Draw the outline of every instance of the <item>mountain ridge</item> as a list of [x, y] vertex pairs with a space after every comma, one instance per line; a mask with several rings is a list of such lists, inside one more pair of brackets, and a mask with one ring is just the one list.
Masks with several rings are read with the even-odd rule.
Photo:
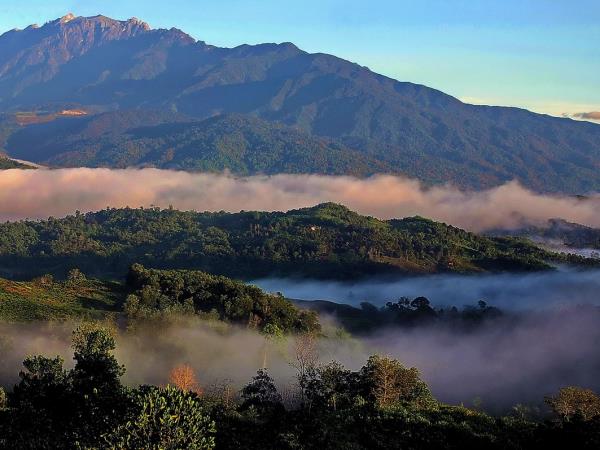
[[[139, 20], [119, 21], [98, 16], [92, 18], [75, 18], [0, 36], [0, 112], [44, 109], [85, 108], [91, 112], [125, 109], [157, 109], [181, 113], [199, 120], [222, 114], [242, 114], [298, 128], [312, 135], [333, 140], [393, 168], [392, 172], [418, 178], [428, 184], [451, 183], [470, 189], [488, 188], [516, 179], [529, 188], [545, 192], [584, 193], [600, 189], [600, 125], [537, 114], [517, 108], [470, 105], [440, 91], [417, 84], [398, 81], [371, 71], [367, 68], [324, 53], [306, 53], [291, 43], [248, 45], [226, 48], [210, 46], [174, 28], [153, 30]], [[41, 49], [44, 57], [36, 56]]]

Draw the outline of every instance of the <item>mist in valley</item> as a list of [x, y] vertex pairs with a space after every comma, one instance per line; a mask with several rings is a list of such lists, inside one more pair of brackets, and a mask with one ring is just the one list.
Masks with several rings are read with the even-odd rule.
[[[319, 363], [338, 361], [350, 369], [358, 370], [371, 354], [380, 353], [399, 359], [404, 365], [417, 367], [437, 398], [446, 402], [470, 406], [476, 403], [491, 412], [506, 412], [517, 403], [541, 405], [545, 395], [551, 395], [564, 386], [577, 385], [600, 390], [600, 356], [597, 350], [600, 339], [600, 310], [596, 307], [572, 307], [525, 313], [492, 321], [469, 331], [437, 326], [383, 329], [364, 337], [341, 337], [335, 331], [335, 318], [324, 317], [326, 335], [331, 337], [320, 339], [318, 346]], [[118, 332], [116, 358], [128, 368], [123, 380], [130, 385], [147, 384], [165, 385], [168, 381], [170, 370], [182, 364], [188, 364], [195, 370], [204, 389], [217, 394], [226, 386], [239, 391], [265, 362], [285, 398], [292, 400], [297, 389], [294, 369], [291, 364], [295, 360], [294, 339], [268, 340], [254, 331], [192, 320], [139, 329], [133, 332]], [[0, 383], [8, 388], [17, 381], [21, 361], [30, 354], [60, 355], [71, 365], [70, 336], [76, 323], [38, 324], [24, 325], [2, 324]]]
[[[367, 336], [348, 337], [335, 331], [339, 325], [334, 317], [321, 317], [327, 336], [319, 341], [319, 362], [324, 363], [335, 360], [357, 371], [372, 353], [380, 353], [396, 357], [405, 365], [419, 368], [438, 400], [471, 405], [477, 397], [488, 411], [505, 411], [517, 403], [540, 404], [545, 397], [570, 384], [600, 390], [600, 311], [600, 271], [559, 270], [539, 273], [466, 276], [462, 275], [434, 275], [418, 277], [380, 278], [349, 282], [270, 278], [252, 281], [269, 292], [280, 292], [292, 299], [329, 300], [358, 306], [364, 300], [380, 306], [403, 297], [426, 296], [435, 307], [473, 305], [482, 300], [507, 312], [503, 317], [467, 331], [440, 326], [382, 329]], [[536, 194], [513, 182], [483, 192], [463, 192], [450, 186], [426, 187], [413, 180], [390, 176], [378, 176], [360, 180], [354, 178], [299, 175], [238, 178], [227, 175], [191, 173], [155, 170], [66, 169], [29, 171], [7, 170], [0, 176], [0, 219], [9, 220], [57, 216], [111, 207], [161, 206], [202, 211], [287, 210], [329, 201], [340, 202], [361, 213], [386, 218], [421, 215], [475, 231], [518, 227], [526, 223], [542, 223], [553, 216], [592, 226], [600, 226], [600, 210], [597, 197], [584, 200], [569, 197]], [[193, 320], [182, 320], [176, 323], [118, 332], [117, 359], [128, 368], [123, 380], [130, 385], [167, 383], [170, 370], [183, 363], [193, 367], [206, 390], [228, 385], [239, 390], [265, 363], [284, 393], [294, 392], [293, 338], [272, 341], [251, 330]], [[0, 383], [8, 388], [17, 381], [22, 360], [29, 354], [60, 355], [71, 364], [70, 338], [76, 322], [57, 323], [0, 324]]]
[[362, 302], [369, 302], [377, 306], [383, 306], [389, 301], [395, 301], [402, 297], [426, 296], [435, 306], [453, 306], [474, 305], [482, 299], [493, 306], [508, 310], [534, 310], [565, 307], [581, 304], [600, 305], [600, 271], [596, 270], [581, 271], [565, 269], [560, 269], [552, 271], [513, 274], [515, 273], [472, 275], [446, 274], [389, 278], [378, 277], [353, 281], [328, 281], [308, 279], [270, 278], [255, 280], [250, 282], [269, 292], [280, 292], [289, 298], [300, 300], [326, 300], [358, 306]]

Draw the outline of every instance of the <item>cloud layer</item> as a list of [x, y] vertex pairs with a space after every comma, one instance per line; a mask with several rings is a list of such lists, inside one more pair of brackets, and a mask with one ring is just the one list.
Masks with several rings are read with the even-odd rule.
[[590, 111], [592, 112], [587, 112], [577, 113], [573, 115], [575, 117], [581, 119], [591, 120], [600, 121], [600, 111]]
[[0, 173], [0, 220], [58, 217], [70, 214], [77, 210], [84, 212], [111, 207], [170, 206], [184, 210], [213, 211], [266, 210], [286, 210], [309, 206], [328, 201], [339, 202], [361, 213], [386, 218], [420, 215], [475, 231], [497, 228], [512, 228], [528, 223], [538, 223], [556, 217], [600, 228], [600, 196], [596, 195], [584, 200], [572, 197], [535, 194], [514, 182], [480, 192], [464, 192], [450, 186], [425, 188], [418, 181], [392, 176], [379, 176], [363, 179], [342, 176], [290, 175], [259, 176], [240, 178], [219, 174], [192, 173], [152, 169], [131, 169], [121, 170], [78, 168], [54, 170], [8, 170]]

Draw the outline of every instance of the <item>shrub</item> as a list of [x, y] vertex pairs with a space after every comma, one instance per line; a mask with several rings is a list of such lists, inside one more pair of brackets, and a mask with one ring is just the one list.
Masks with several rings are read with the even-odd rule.
[[104, 437], [107, 447], [113, 449], [138, 449], [142, 448], [147, 450], [170, 449], [187, 449], [194, 450], [213, 449], [215, 445], [215, 424], [202, 407], [197, 395], [169, 386], [162, 388], [150, 386], [145, 386], [140, 388], [135, 397], [135, 407], [131, 419]]

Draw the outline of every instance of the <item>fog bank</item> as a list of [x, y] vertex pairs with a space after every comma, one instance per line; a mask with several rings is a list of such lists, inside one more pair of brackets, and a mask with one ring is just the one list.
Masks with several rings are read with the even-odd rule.
[[513, 228], [529, 224], [539, 224], [556, 217], [590, 226], [600, 227], [600, 197], [596, 195], [587, 199], [536, 194], [513, 182], [481, 192], [464, 192], [450, 186], [426, 188], [416, 180], [384, 175], [361, 179], [343, 176], [294, 175], [257, 176], [241, 178], [217, 174], [179, 172], [154, 169], [129, 169], [121, 170], [78, 168], [54, 170], [23, 170], [13, 169], [0, 172], [0, 220], [58, 217], [72, 213], [76, 210], [84, 212], [98, 210], [107, 207], [173, 206], [178, 209], [203, 211], [284, 210], [310, 206], [327, 201], [339, 202], [361, 213], [383, 218], [390, 218], [420, 215], [475, 231], [504, 228]]
[[[369, 355], [377, 352], [398, 358], [407, 366], [418, 366], [437, 399], [454, 404], [463, 403], [470, 406], [476, 397], [480, 397], [485, 408], [491, 411], [507, 410], [516, 403], [541, 403], [544, 396], [555, 393], [560, 387], [575, 384], [600, 391], [600, 355], [596, 349], [600, 338], [600, 311], [594, 306], [525, 314], [518, 320], [492, 322], [477, 330], [468, 332], [452, 331], [442, 327], [386, 330], [370, 337], [358, 339], [332, 339], [321, 341], [319, 348], [319, 361], [325, 363], [335, 359], [355, 371], [363, 365]], [[248, 330], [235, 328], [224, 329], [197, 322], [188, 322], [118, 335], [117, 358], [128, 368], [123, 381], [131, 385], [143, 383], [166, 384], [170, 369], [185, 362], [194, 368], [203, 387], [207, 389], [227, 383], [236, 389], [242, 388], [263, 364], [266, 350], [268, 367], [284, 394], [294, 390], [294, 371], [289, 363], [294, 357], [293, 340], [266, 343], [263, 337]], [[9, 386], [15, 382], [24, 357], [31, 354], [62, 355], [70, 366], [72, 356], [69, 349], [70, 333], [75, 324], [57, 325], [39, 323], [26, 325], [0, 324], [0, 383]]]
[[502, 309], [518, 310], [535, 309], [552, 309], [582, 304], [600, 305], [600, 270], [591, 271], [555, 271], [524, 274], [448, 275], [431, 275], [416, 277], [388, 278], [376, 278], [351, 282], [277, 278], [260, 279], [251, 281], [268, 292], [282, 292], [286, 297], [301, 300], [327, 300], [355, 305], [367, 301], [379, 306], [385, 305], [386, 301], [394, 301], [403, 296], [408, 297], [426, 296], [435, 306], [453, 306], [474, 305], [480, 300], [484, 300]]

